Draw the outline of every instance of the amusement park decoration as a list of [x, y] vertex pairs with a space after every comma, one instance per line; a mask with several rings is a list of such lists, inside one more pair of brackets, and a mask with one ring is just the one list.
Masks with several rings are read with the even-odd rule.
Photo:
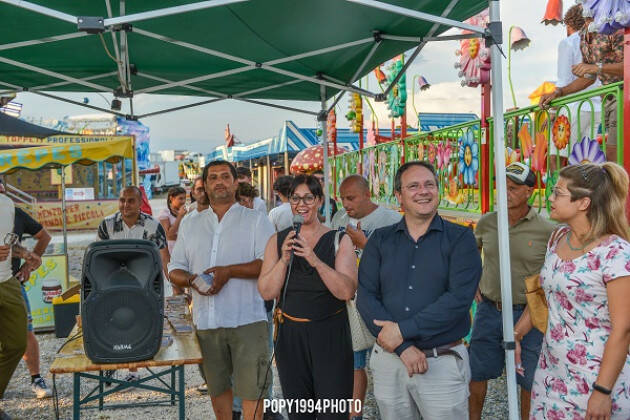
[[433, 165], [436, 165], [437, 149], [436, 145], [432, 143], [430, 143], [426, 148], [426, 160]]
[[589, 25], [588, 30], [592, 32], [599, 32], [603, 34], [611, 34], [622, 28], [630, 27], [630, 3], [626, 0], [579, 0], [576, 2], [582, 4], [583, 12], [583, 16], [594, 20]]
[[571, 165], [587, 163], [593, 163], [598, 164], [606, 161], [605, 155], [602, 151], [598, 142], [589, 138], [588, 136], [584, 136], [581, 142], [577, 143], [573, 149], [571, 154], [569, 157], [569, 164]]
[[326, 123], [327, 139], [330, 143], [331, 143], [335, 142], [337, 138], [336, 119], [336, 113], [334, 109], [332, 109], [328, 114]]
[[551, 93], [555, 91], [556, 87], [555, 83], [547, 81], [545, 81], [534, 90], [528, 97], [531, 105], [538, 105], [542, 96]]
[[556, 118], [552, 130], [552, 135], [553, 141], [557, 149], [561, 150], [565, 148], [569, 142], [571, 134], [571, 127], [570, 123], [568, 119], [565, 115], [561, 115]]
[[356, 93], [353, 93], [350, 98], [349, 102], [350, 108], [346, 115], [346, 119], [350, 122], [350, 127], [351, 131], [356, 133], [360, 132], [363, 128], [363, 118], [362, 99], [360, 95]]
[[447, 141], [446, 143], [440, 142], [437, 147], [437, 166], [436, 164], [438, 170], [443, 170], [447, 168], [450, 162], [452, 150], [449, 142]]
[[416, 108], [415, 103], [415, 90], [416, 84], [414, 83], [417, 78], [418, 82], [418, 88], [420, 92], [428, 90], [431, 86], [424, 76], [420, 75], [414, 75], [412, 81], [412, 106], [416, 115], [418, 119], [418, 130], [421, 131], [420, 124], [420, 116]]
[[511, 76], [511, 52], [512, 50], [516, 51], [524, 49], [530, 45], [530, 39], [526, 35], [522, 28], [515, 26], [511, 26], [509, 30], [508, 37], [508, 44], [511, 46], [508, 50], [507, 66], [508, 80], [511, 92], [514, 107], [517, 107]]
[[531, 162], [531, 167], [534, 171], [539, 172], [544, 174], [546, 171], [547, 144], [547, 140], [545, 134], [539, 131], [536, 135], [536, 143], [532, 157]]
[[387, 77], [383, 71], [382, 70], [380, 66], [379, 66], [374, 69], [374, 74], [379, 84], [380, 84], [384, 83], [387, 79]]
[[563, 22], [562, 13], [562, 0], [549, 0], [547, 4], [545, 14], [541, 22], [546, 25], [550, 24], [554, 26]]
[[458, 152], [459, 162], [458, 167], [459, 173], [463, 175], [463, 180], [464, 184], [474, 186], [476, 183], [476, 177], [479, 167], [479, 147], [474, 137], [473, 133], [469, 129], [459, 140], [459, 154]]
[[[303, 150], [298, 153], [293, 160], [290, 167], [290, 171], [292, 174], [305, 173], [311, 173], [314, 171], [323, 169], [323, 149], [322, 145], [316, 145]], [[334, 146], [332, 143], [328, 143], [328, 156], [334, 156]], [[338, 151], [345, 152], [349, 151], [342, 147], [338, 146]]]
[[520, 160], [520, 152], [518, 149], [514, 150], [510, 147], [506, 147], [505, 150], [505, 159], [506, 167], [510, 165], [512, 163], [521, 161]]
[[[460, 48], [454, 52], [459, 57], [459, 61], [455, 63], [455, 68], [460, 70], [458, 75], [464, 79], [460, 82], [462, 86], [476, 87], [480, 84], [487, 84], [490, 79], [490, 49], [486, 47], [484, 42], [477, 38], [460, 40]], [[486, 26], [488, 23], [488, 12], [487, 10], [467, 20], [466, 23], [478, 26]], [[464, 30], [462, 33], [467, 34], [472, 32]]]
[[421, 141], [418, 145], [417, 150], [418, 155], [417, 158], [419, 160], [424, 160], [424, 153], [425, 147], [423, 143]]
[[533, 141], [529, 131], [529, 125], [530, 124], [526, 123], [521, 126], [521, 128], [518, 133], [518, 138], [521, 144], [521, 150], [524, 158], [527, 159], [532, 154], [534, 147]]
[[457, 183], [457, 177], [449, 177], [448, 184], [448, 189], [446, 193], [445, 198], [447, 202], [453, 205], [458, 205], [464, 203], [465, 199], [463, 193], [459, 189]]
[[[388, 95], [388, 101], [387, 105], [390, 112], [389, 116], [392, 118], [396, 118], [400, 117], [405, 113], [407, 96], [406, 87], [406, 77], [404, 73], [402, 76], [390, 91]], [[403, 68], [403, 61], [400, 59], [393, 62], [390, 69], [389, 75], [387, 76], [387, 80], [390, 84], [394, 81], [398, 74]]]

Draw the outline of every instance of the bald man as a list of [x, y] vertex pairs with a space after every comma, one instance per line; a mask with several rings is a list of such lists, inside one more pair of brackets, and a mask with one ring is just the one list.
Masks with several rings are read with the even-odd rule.
[[[368, 181], [360, 175], [351, 175], [344, 179], [340, 187], [340, 192], [343, 208], [335, 214], [332, 220], [332, 228], [338, 230], [345, 230], [352, 240], [360, 258], [361, 252], [373, 231], [379, 228], [398, 223], [401, 219], [401, 214], [391, 209], [376, 204], [371, 201]], [[354, 349], [354, 380], [353, 399], [365, 400], [367, 382], [366, 361], [368, 352], [372, 349]], [[351, 412], [351, 419], [356, 420], [362, 419], [362, 412]], [[361, 333], [353, 331], [353, 335]]]

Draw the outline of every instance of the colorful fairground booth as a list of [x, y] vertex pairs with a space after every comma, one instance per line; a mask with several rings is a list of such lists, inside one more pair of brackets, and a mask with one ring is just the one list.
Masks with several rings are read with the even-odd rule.
[[[76, 175], [86, 171], [96, 174], [104, 165], [126, 168], [124, 162], [128, 162], [129, 172], [124, 171], [120, 186], [136, 182], [134, 137], [110, 137], [97, 142], [89, 142], [89, 135], [85, 142], [71, 141], [60, 141], [63, 137], [53, 140], [54, 143], [42, 146], [24, 147], [0, 150], [0, 174], [3, 174], [8, 187], [20, 177], [30, 179], [42, 187], [50, 182], [59, 190], [59, 202], [51, 203], [23, 200], [19, 205], [29, 212], [46, 227], [59, 226], [63, 234], [63, 243], [53, 244], [42, 258], [42, 264], [39, 269], [32, 273], [25, 285], [31, 306], [34, 328], [39, 329], [48, 329], [54, 325], [52, 306], [52, 300], [68, 288], [70, 281], [68, 262], [68, 248], [67, 231], [70, 227], [90, 225], [117, 211], [116, 201], [102, 201], [96, 200], [91, 186], [74, 188], [77, 180]], [[37, 141], [45, 143], [51, 139], [21, 138], [24, 143], [31, 144]], [[16, 189], [9, 187], [8, 194], [17, 195]], [[18, 137], [10, 137], [11, 142], [20, 141]], [[77, 135], [64, 138], [78, 140]]]
[[[513, 157], [513, 142], [520, 142], [521, 156], [541, 169], [537, 200], [542, 200], [543, 184], [551, 179], [541, 150], [550, 142], [557, 115], [531, 106], [504, 114], [502, 72], [501, 60], [503, 50], [510, 54], [511, 45], [505, 45], [498, 0], [383, 0], [238, 0], [184, 1], [86, 2], [0, 0], [0, 15], [4, 16], [0, 61], [0, 84], [11, 92], [25, 91], [83, 105], [50, 92], [71, 91], [109, 92], [129, 100], [130, 116], [111, 109], [92, 108], [134, 119], [226, 100], [244, 101], [317, 116], [326, 184], [334, 172], [338, 180], [352, 171], [367, 174], [378, 200], [391, 200], [390, 176], [401, 162], [416, 158], [436, 161], [443, 180], [448, 180], [450, 198], [442, 203], [443, 209], [478, 213], [498, 209], [500, 264], [503, 306], [512, 306], [506, 196], [505, 162]], [[467, 85], [482, 85], [482, 119], [408, 138], [404, 121], [402, 139], [334, 157], [335, 172], [330, 171], [328, 117], [346, 92], [357, 108], [351, 123], [355, 125], [362, 98], [387, 102], [397, 115], [405, 106], [405, 72], [427, 43], [460, 39], [463, 50], [458, 64]], [[148, 93], [204, 96], [199, 102], [138, 115], [133, 108], [133, 98]], [[514, 345], [512, 311], [503, 311], [504, 334], [510, 420], [519, 418], [513, 352]], [[383, 91], [375, 92], [360, 84], [360, 79], [383, 63], [411, 49], [409, 56], [396, 61], [389, 75], [376, 72]], [[611, 91], [618, 98], [618, 129], [621, 138], [623, 116], [630, 125], [628, 109], [623, 115], [621, 94], [628, 100], [628, 91], [619, 85], [588, 92], [587, 96]], [[322, 103], [320, 112], [281, 105], [276, 100], [315, 101]], [[589, 140], [579, 146], [581, 161], [594, 150]], [[467, 21], [489, 6], [487, 18]], [[451, 28], [463, 29], [463, 34], [443, 35]], [[564, 98], [551, 104], [558, 110], [570, 98]], [[617, 148], [618, 158], [630, 154], [630, 149]], [[593, 123], [589, 133], [595, 138], [597, 129]], [[617, 2], [588, 2], [607, 6]], [[421, 77], [418, 88], [427, 87]], [[490, 119], [490, 97], [493, 105]]]

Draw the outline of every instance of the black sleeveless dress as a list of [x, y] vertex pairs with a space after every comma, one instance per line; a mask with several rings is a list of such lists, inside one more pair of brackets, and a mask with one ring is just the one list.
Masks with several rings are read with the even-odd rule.
[[[279, 329], [276, 347], [276, 361], [284, 399], [307, 399], [320, 400], [329, 399], [352, 399], [353, 383], [353, 357], [351, 335], [345, 303], [332, 295], [317, 272], [304, 258], [295, 256], [289, 278], [285, 302], [280, 301], [279, 305], [286, 314], [294, 317], [311, 319], [311, 322], [295, 322], [285, 318]], [[314, 251], [318, 258], [331, 267], [335, 267], [335, 231], [331, 230], [323, 235], [315, 246]], [[348, 411], [332, 413], [328, 412], [312, 413], [289, 413], [290, 420], [299, 419], [348, 419]], [[277, 233], [277, 247], [279, 254], [284, 240], [292, 228], [289, 228]]]

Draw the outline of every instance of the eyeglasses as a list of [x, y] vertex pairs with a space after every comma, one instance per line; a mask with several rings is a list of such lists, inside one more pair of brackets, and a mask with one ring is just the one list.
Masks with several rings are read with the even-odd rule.
[[10, 232], [6, 234], [4, 238], [4, 245], [12, 246], [18, 243], [19, 239], [18, 235], [12, 232]]
[[569, 192], [563, 192], [559, 191], [557, 187], [555, 187], [552, 190], [552, 194], [551, 192], [550, 197], [559, 198], [557, 197], [567, 196], [571, 196], [571, 193]]
[[411, 192], [415, 192], [419, 191], [424, 188], [424, 189], [432, 191], [436, 189], [437, 188], [437, 184], [435, 182], [429, 181], [423, 184], [417, 183], [412, 183], [403, 187], [404, 188]]
[[304, 196], [292, 195], [289, 199], [290, 203], [294, 205], [298, 205], [301, 201], [303, 201], [305, 205], [309, 205], [313, 204], [315, 200], [315, 196], [311, 194], [308, 194]]

